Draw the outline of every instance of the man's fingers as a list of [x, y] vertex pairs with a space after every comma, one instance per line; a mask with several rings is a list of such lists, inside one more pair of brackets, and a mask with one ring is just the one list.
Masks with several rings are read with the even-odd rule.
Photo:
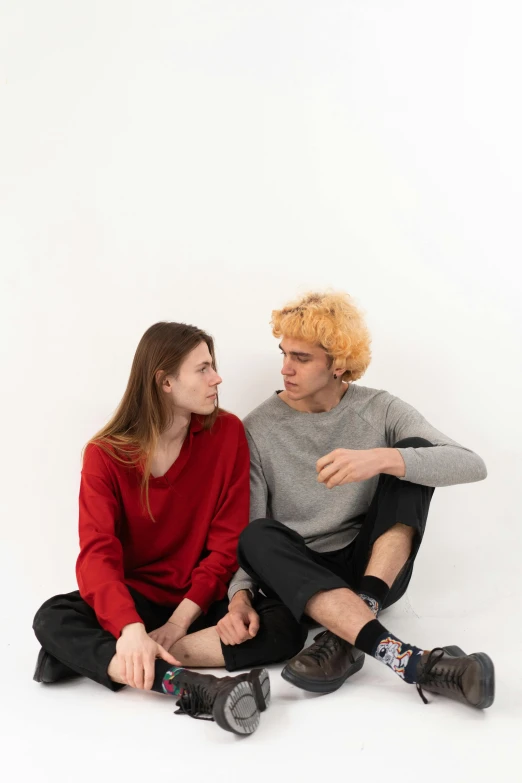
[[225, 624], [218, 626], [218, 633], [223, 644], [227, 645], [231, 645], [232, 641], [229, 634], [228, 629]]
[[259, 617], [257, 613], [252, 613], [250, 616], [249, 631], [249, 635], [251, 638], [255, 637], [258, 631], [260, 626], [260, 622]]
[[316, 465], [316, 470], [318, 473], [327, 465], [334, 461], [334, 452], [330, 452], [330, 453], [317, 460]]
[[330, 478], [337, 473], [340, 468], [338, 464], [332, 463], [321, 470], [317, 477], [317, 481], [320, 483], [327, 483]]
[[232, 615], [230, 616], [233, 634], [236, 636], [238, 643], [245, 634], [245, 623], [241, 617], [236, 615]]
[[327, 484], [327, 487], [330, 488], [344, 484], [349, 483], [353, 480], [351, 477], [349, 468], [336, 473]]

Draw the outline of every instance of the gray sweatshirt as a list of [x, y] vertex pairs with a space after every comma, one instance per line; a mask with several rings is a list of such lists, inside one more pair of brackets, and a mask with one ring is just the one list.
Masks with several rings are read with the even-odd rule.
[[[267, 517], [275, 519], [299, 533], [311, 549], [322, 553], [346, 547], [356, 536], [361, 525], [360, 515], [367, 512], [378, 483], [378, 475], [366, 481], [347, 484], [330, 490], [317, 482], [316, 461], [337, 448], [364, 449], [391, 447], [399, 440], [416, 436], [429, 440], [435, 447], [399, 448], [406, 467], [405, 475], [401, 480], [433, 487], [440, 487], [484, 480], [487, 474], [485, 463], [477, 454], [452, 440], [429, 424], [415, 408], [388, 392], [351, 383], [338, 405], [328, 412], [316, 413], [299, 412], [289, 406], [275, 393], [250, 413], [244, 421], [251, 457], [251, 499], [250, 520]], [[229, 586], [229, 599], [241, 589], [253, 589], [254, 583], [240, 567]]]

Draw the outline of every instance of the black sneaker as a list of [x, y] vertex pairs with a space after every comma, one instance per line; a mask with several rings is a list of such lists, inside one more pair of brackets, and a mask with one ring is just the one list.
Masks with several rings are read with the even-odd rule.
[[417, 668], [417, 689], [424, 703], [428, 703], [423, 691], [435, 693], [481, 709], [489, 707], [494, 702], [495, 688], [494, 666], [490, 657], [484, 653], [475, 653], [468, 655], [457, 646], [449, 646], [444, 648], [436, 648], [422, 655]]
[[257, 669], [242, 675], [218, 678], [212, 675], [204, 675], [186, 668], [176, 676], [176, 686], [183, 690], [177, 703], [178, 709], [175, 714], [186, 714], [196, 719], [213, 720], [223, 729], [241, 735], [252, 734], [258, 727], [260, 719], [260, 711], [265, 711], [270, 699], [269, 673], [264, 669]]
[[305, 690], [318, 693], [329, 693], [336, 690], [351, 676], [361, 669], [364, 663], [365, 654], [346, 641], [327, 630], [314, 637], [314, 644], [310, 645], [289, 661], [282, 671], [281, 676], [290, 683]]

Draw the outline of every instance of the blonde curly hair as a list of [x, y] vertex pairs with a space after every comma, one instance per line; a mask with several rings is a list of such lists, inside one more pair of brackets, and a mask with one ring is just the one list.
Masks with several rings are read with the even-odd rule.
[[341, 292], [328, 292], [322, 293], [310, 292], [297, 301], [289, 303], [280, 310], [272, 310], [272, 334], [277, 338], [284, 336], [319, 345], [327, 352], [330, 364], [334, 362], [346, 367], [343, 379], [353, 381], [360, 379], [371, 362], [371, 338], [361, 313], [348, 294]]

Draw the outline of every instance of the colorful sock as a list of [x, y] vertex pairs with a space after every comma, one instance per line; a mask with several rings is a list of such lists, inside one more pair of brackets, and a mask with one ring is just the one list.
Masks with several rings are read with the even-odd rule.
[[382, 580], [377, 577], [371, 576], [364, 576], [359, 586], [358, 594], [371, 610], [377, 618], [385, 599], [389, 591], [388, 585]]
[[361, 630], [356, 638], [354, 646], [381, 661], [408, 683], [415, 683], [418, 663], [424, 650], [405, 643], [393, 635], [376, 619], [367, 623]]
[[155, 675], [152, 690], [159, 693], [164, 693], [170, 695], [178, 696], [182, 695], [183, 691], [179, 684], [178, 675], [185, 670], [180, 667], [175, 667], [158, 658], [155, 663]]

